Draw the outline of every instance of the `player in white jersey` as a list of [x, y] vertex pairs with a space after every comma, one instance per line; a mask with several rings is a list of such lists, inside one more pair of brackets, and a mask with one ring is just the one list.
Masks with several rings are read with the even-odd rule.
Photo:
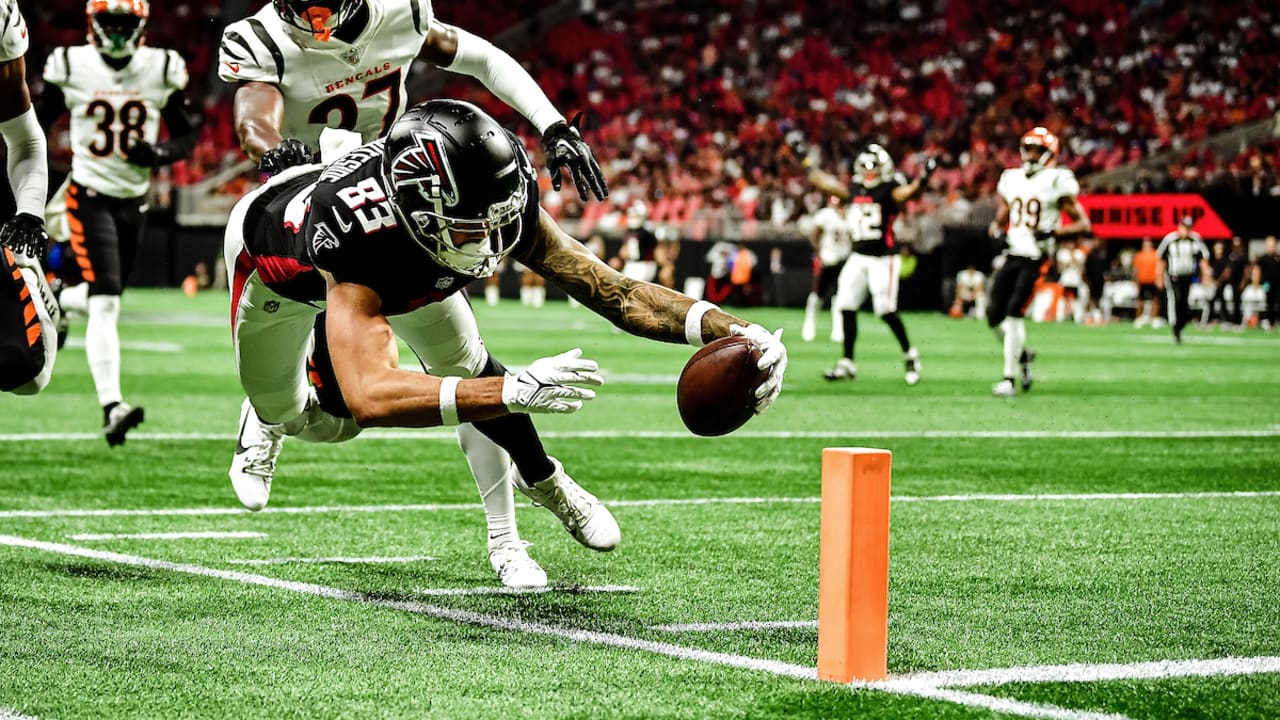
[[56, 357], [56, 327], [60, 318], [60, 311], [45, 281], [41, 260], [48, 244], [42, 212], [47, 190], [46, 142], [33, 109], [26, 81], [25, 54], [28, 48], [28, 28], [15, 0], [0, 0], [0, 134], [8, 153], [8, 175], [16, 203], [16, 214], [0, 225], [0, 390], [23, 394], [35, 394], [47, 385]]
[[1074, 322], [1081, 324], [1084, 320], [1084, 311], [1088, 291], [1083, 277], [1085, 254], [1073, 241], [1064, 241], [1056, 251], [1055, 260], [1058, 276], [1058, 280], [1063, 292], [1063, 301]]
[[[188, 157], [196, 144], [196, 124], [184, 91], [188, 79], [185, 61], [174, 51], [142, 46], [150, 10], [147, 0], [89, 0], [86, 7], [90, 44], [53, 49], [43, 70], [47, 89], [41, 99], [40, 120], [47, 128], [65, 111], [69, 113], [73, 160], [66, 200], [68, 222], [79, 278], [87, 287], [86, 355], [103, 412], [103, 432], [109, 446], [123, 444], [127, 432], [144, 420], [143, 410], [123, 401], [120, 385], [120, 353], [117, 327], [122, 293], [144, 231], [144, 216], [152, 169]], [[172, 139], [157, 142], [162, 119]]]
[[[997, 397], [1010, 397], [1016, 394], [1015, 377], [1019, 374], [1023, 392], [1031, 388], [1034, 351], [1026, 347], [1025, 311], [1046, 258], [1052, 259], [1057, 239], [1077, 237], [1089, 233], [1090, 224], [1077, 200], [1079, 184], [1071, 170], [1053, 166], [1059, 152], [1059, 138], [1044, 127], [1035, 127], [1021, 138], [1022, 166], [1004, 170], [998, 184], [997, 216], [990, 227], [991, 237], [1006, 242], [1005, 262], [992, 276], [988, 321], [1004, 351], [1003, 379], [992, 388]], [[1072, 221], [1063, 226], [1060, 218], [1064, 212]]]
[[[809, 343], [815, 339], [817, 314], [823, 302], [833, 294], [842, 267], [852, 251], [852, 242], [845, 215], [840, 209], [841, 202], [838, 197], [831, 196], [827, 205], [815, 212], [812, 218], [813, 228], [810, 234], [810, 241], [815, 253], [813, 275], [813, 285], [807, 298], [802, 333], [802, 340]], [[832, 312], [831, 342], [843, 342], [843, 329], [839, 312]]]
[[[526, 117], [541, 135], [554, 189], [561, 189], [561, 171], [567, 167], [583, 201], [590, 191], [603, 200], [609, 192], [597, 163], [574, 123], [567, 123], [521, 64], [485, 40], [435, 18], [430, 0], [274, 0], [252, 16], [226, 27], [219, 51], [219, 75], [236, 85], [234, 123], [243, 149], [264, 173], [273, 174], [313, 160], [325, 126], [356, 132], [367, 142], [385, 134], [406, 107], [405, 80], [415, 59], [477, 79], [496, 96]], [[541, 448], [541, 442], [528, 418], [522, 415], [499, 432], [463, 425], [458, 428], [459, 439], [474, 474], [488, 520], [490, 561], [505, 585], [545, 584], [545, 574], [527, 554], [516, 530], [513, 491], [507, 475], [512, 461], [502, 447]], [[267, 504], [286, 419], [247, 402], [242, 409], [241, 436], [229, 473], [239, 501], [253, 511]], [[515, 452], [517, 469], [527, 478], [549, 478], [555, 469], [544, 453]], [[252, 462], [254, 428], [265, 428], [255, 437], [276, 434], [270, 463]], [[456, 303], [450, 310], [456, 323], [475, 323], [469, 303]], [[520, 461], [535, 456], [535, 463]]]

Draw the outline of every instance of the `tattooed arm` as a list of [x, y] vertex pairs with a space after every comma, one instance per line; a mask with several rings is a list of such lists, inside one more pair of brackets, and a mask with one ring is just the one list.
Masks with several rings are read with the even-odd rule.
[[[695, 302], [692, 298], [664, 287], [627, 278], [601, 261], [582, 244], [564, 232], [545, 211], [540, 211], [539, 224], [532, 242], [515, 252], [517, 259], [558, 286], [585, 306], [631, 334], [663, 342], [686, 343], [685, 319]], [[703, 343], [731, 335], [730, 325], [748, 326], [746, 321], [714, 308], [702, 316], [701, 332]]]

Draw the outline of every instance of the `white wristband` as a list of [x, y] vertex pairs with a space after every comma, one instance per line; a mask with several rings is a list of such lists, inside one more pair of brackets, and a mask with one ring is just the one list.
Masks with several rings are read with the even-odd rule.
[[720, 310], [715, 304], [705, 301], [698, 301], [691, 306], [685, 320], [685, 336], [689, 345], [696, 347], [701, 347], [705, 344], [702, 338], [702, 323], [703, 317], [709, 310]]
[[443, 426], [455, 426], [460, 424], [458, 413], [456, 393], [460, 378], [456, 377], [443, 377], [439, 390], [439, 407]]

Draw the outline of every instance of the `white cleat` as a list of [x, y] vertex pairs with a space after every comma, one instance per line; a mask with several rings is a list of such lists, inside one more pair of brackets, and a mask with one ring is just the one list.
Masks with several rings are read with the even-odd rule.
[[620, 541], [620, 529], [609, 510], [593, 495], [585, 490], [567, 475], [559, 460], [550, 458], [556, 469], [550, 478], [530, 486], [517, 471], [515, 479], [515, 487], [535, 503], [551, 511], [562, 523], [567, 531], [581, 544], [596, 551], [607, 552], [616, 548]]
[[504, 587], [516, 589], [543, 588], [548, 583], [546, 572], [529, 555], [527, 551], [529, 543], [520, 540], [506, 539], [490, 546], [489, 553], [490, 564]]
[[237, 444], [229, 472], [229, 476], [237, 496], [244, 507], [252, 511], [259, 511], [267, 505], [276, 462], [280, 454], [284, 435], [283, 426], [263, 423], [246, 397], [242, 406]]
[[905, 381], [908, 386], [915, 386], [920, 380], [921, 365], [918, 353], [913, 347], [905, 356]]
[[992, 394], [996, 397], [1014, 397], [1017, 391], [1013, 379], [1005, 378], [993, 386]]
[[823, 377], [827, 380], [831, 381], [846, 380], [856, 380], [856, 367], [853, 361], [847, 358], [841, 358], [835, 367], [824, 371]]

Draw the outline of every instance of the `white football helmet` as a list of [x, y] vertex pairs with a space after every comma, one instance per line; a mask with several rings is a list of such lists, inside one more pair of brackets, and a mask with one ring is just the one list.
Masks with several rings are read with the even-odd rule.
[[855, 160], [855, 168], [854, 172], [856, 180], [865, 187], [869, 189], [876, 187], [883, 182], [891, 180], [895, 171], [895, 165], [889, 153], [880, 144], [870, 144]]

